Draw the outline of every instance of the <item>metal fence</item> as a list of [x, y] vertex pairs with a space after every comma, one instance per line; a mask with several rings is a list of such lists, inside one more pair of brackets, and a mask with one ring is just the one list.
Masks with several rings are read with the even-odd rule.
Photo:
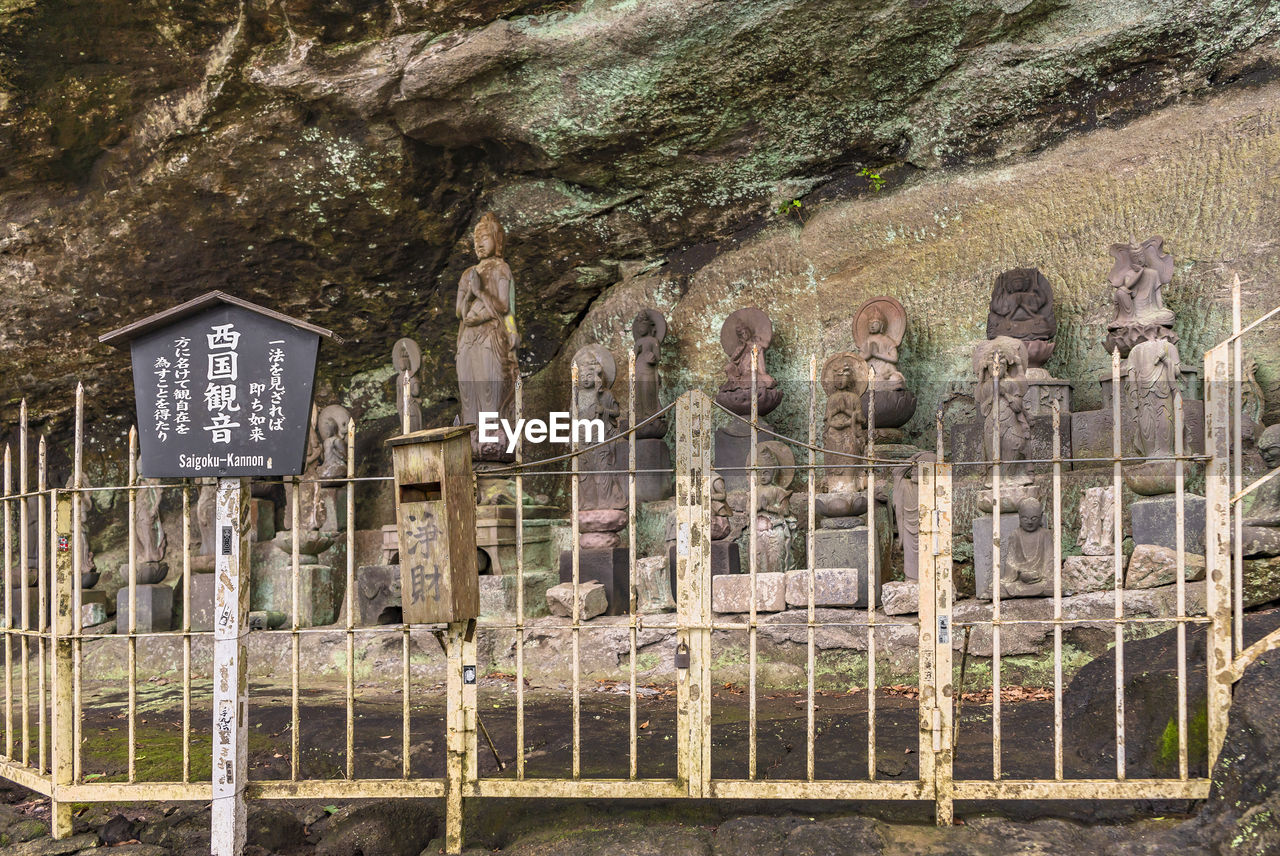
[[[1052, 455], [1030, 463], [1047, 469], [1054, 547], [1052, 609], [1049, 617], [1007, 617], [1001, 609], [1001, 528], [993, 531], [991, 612], [958, 620], [954, 610], [953, 549], [954, 475], [970, 467], [989, 472], [998, 520], [1005, 460], [947, 461], [940, 415], [936, 461], [877, 457], [874, 435], [855, 465], [866, 479], [868, 558], [877, 551], [876, 498], [895, 470], [911, 466], [918, 482], [919, 608], [915, 618], [848, 609], [839, 617], [814, 606], [817, 473], [850, 460], [816, 443], [817, 366], [810, 361], [807, 439], [795, 440], [763, 428], [754, 409], [748, 418], [721, 411], [702, 391], [687, 392], [662, 413], [675, 415], [675, 613], [639, 615], [635, 574], [628, 579], [630, 608], [622, 624], [585, 620], [580, 612], [581, 552], [578, 515], [583, 446], [561, 458], [517, 463], [485, 475], [513, 477], [516, 497], [523, 497], [527, 479], [560, 480], [570, 506], [572, 613], [565, 624], [571, 669], [565, 765], [530, 763], [526, 649], [545, 628], [527, 620], [524, 503], [515, 502], [515, 606], [510, 618], [439, 626], [356, 625], [356, 487], [373, 478], [356, 477], [354, 425], [347, 428], [347, 478], [326, 481], [345, 493], [345, 617], [336, 626], [304, 627], [300, 621], [299, 501], [292, 501], [291, 614], [284, 629], [250, 631], [279, 640], [289, 676], [287, 774], [264, 776], [245, 768], [225, 795], [228, 823], [214, 830], [214, 853], [240, 852], [244, 799], [443, 797], [448, 852], [462, 850], [463, 799], [498, 797], [916, 800], [934, 802], [938, 824], [950, 823], [956, 799], [1195, 799], [1208, 795], [1210, 770], [1224, 739], [1232, 684], [1261, 652], [1280, 646], [1280, 633], [1244, 648], [1241, 535], [1244, 500], [1272, 476], [1243, 484], [1241, 338], [1279, 310], [1241, 327], [1237, 284], [1234, 334], [1205, 355], [1204, 455], [1183, 449], [1184, 404], [1174, 392], [1175, 452], [1164, 459], [1126, 456], [1121, 434], [1119, 357], [1112, 361], [1112, 456], [1105, 458], [1066, 457], [1058, 441], [1061, 413], [1054, 407]], [[6, 447], [3, 482], [5, 707], [1, 775], [52, 798], [54, 836], [71, 833], [71, 803], [214, 799], [217, 758], [232, 757], [244, 768], [248, 741], [241, 731], [224, 747], [212, 722], [218, 675], [208, 662], [214, 633], [192, 630], [191, 484], [165, 483], [159, 489], [181, 493], [183, 626], [166, 634], [138, 632], [137, 556], [128, 555], [128, 624], [113, 644], [124, 646], [117, 678], [97, 679], [85, 668], [85, 644], [105, 644], [81, 626], [83, 507], [95, 493], [124, 494], [131, 546], [139, 487], [131, 432], [127, 485], [89, 488], [83, 480], [84, 392], [78, 389], [71, 480], [66, 489], [50, 485], [45, 439], [38, 440], [33, 473], [25, 404], [20, 418], [16, 458]], [[759, 594], [756, 538], [748, 537], [749, 610], [739, 616], [714, 614], [711, 595], [712, 457], [714, 428], [728, 419], [745, 419], [749, 436], [749, 522], [756, 519], [762, 436], [800, 450], [805, 475], [807, 602], [794, 626], [805, 646], [804, 773], [786, 776], [760, 769]], [[1121, 494], [1124, 466], [1168, 462], [1175, 469], [1176, 609], [1168, 616], [1137, 616], [1125, 607]], [[1111, 466], [1114, 501], [1114, 610], [1107, 616], [1065, 614], [1062, 580], [1063, 471], [1076, 464]], [[1173, 626], [1177, 637], [1177, 775], [1128, 778], [1124, 646], [1133, 634]], [[1064, 760], [1064, 630], [1108, 626], [1115, 635], [1114, 773], [1072, 776]], [[1023, 623], [1051, 627], [1053, 636], [1052, 773], [1028, 777], [1008, 776], [1003, 763], [1006, 731], [1001, 637]], [[584, 762], [583, 654], [602, 633], [627, 636], [626, 767]], [[358, 727], [357, 707], [364, 699], [356, 662], [360, 639], [398, 646], [399, 741], [397, 773], [369, 776], [360, 761], [371, 749]], [[818, 728], [818, 633], [866, 634], [867, 672], [851, 738]], [[961, 680], [953, 654], [973, 632], [989, 635], [991, 649], [989, 775], [974, 775], [957, 743]], [[1205, 612], [1190, 609], [1186, 576], [1185, 497], [1189, 471], [1203, 467], [1206, 488]], [[1193, 758], [1189, 741], [1187, 627], [1207, 631], [1207, 758]], [[501, 663], [510, 649], [512, 710], [489, 717], [475, 674], [479, 642], [488, 635]], [[337, 639], [346, 658], [342, 701], [313, 697], [302, 649]], [[304, 761], [308, 724], [336, 707], [346, 739], [339, 770], [308, 770]], [[918, 680], [888, 712], [878, 669], [885, 648], [914, 638]], [[629, 430], [608, 442], [625, 446], [630, 569], [637, 558], [636, 443], [634, 359], [629, 362]], [[674, 695], [639, 686], [640, 650], [659, 644], [682, 657], [674, 673]], [[178, 687], [139, 682], [139, 659], [156, 639], [182, 652]], [[139, 764], [153, 748], [140, 742], [139, 725], [177, 716], [168, 731], [181, 746], [177, 766]], [[746, 640], [746, 688], [721, 697], [716, 654], [735, 649]], [[823, 770], [818, 746], [827, 739], [864, 745], [866, 768]], [[435, 657], [444, 686], [444, 713], [418, 704], [427, 691], [421, 664]], [[900, 776], [884, 777], [879, 763], [888, 745], [914, 761]], [[254, 698], [245, 634], [231, 639], [242, 659], [242, 697]], [[654, 738], [641, 719], [666, 716], [675, 734], [674, 744]], [[745, 735], [739, 730], [737, 692], [745, 696]], [[293, 498], [316, 482], [291, 479]], [[101, 713], [118, 709], [124, 735]], [[868, 602], [875, 603], [873, 573], [866, 573]]]

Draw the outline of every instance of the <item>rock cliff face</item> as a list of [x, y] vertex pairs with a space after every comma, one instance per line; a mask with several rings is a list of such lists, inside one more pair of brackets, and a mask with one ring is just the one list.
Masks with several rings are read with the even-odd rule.
[[[1077, 215], [1100, 223], [1077, 242], [1096, 255], [1128, 231], [1165, 233], [1179, 261], [1249, 260], [1249, 246], [1180, 245], [1170, 225], [1186, 226], [1188, 239], [1223, 219], [1204, 205], [1209, 179], [1275, 155], [1274, 114], [1260, 107], [1203, 147], [1176, 121], [1129, 158], [1166, 159], [1166, 143], [1187, 142], [1186, 158], [1164, 178], [1197, 180], [1195, 192], [1142, 181], [1142, 162], [1108, 162], [1104, 191], [1060, 207], [1029, 177], [1022, 204], [1041, 240], [1014, 247], [993, 232], [953, 242], [979, 214], [1010, 206], [1004, 173], [963, 170], [1018, 161], [1063, 138], [1217, 91], [1266, 81], [1276, 69], [1280, 8], [1264, 2], [1230, 2], [839, 0], [484, 0], [178, 2], [158, 7], [113, 0], [0, 0], [0, 398], [8, 421], [21, 394], [30, 397], [36, 422], [65, 431], [71, 378], [86, 381], [95, 431], [119, 436], [128, 417], [127, 360], [93, 343], [100, 332], [215, 287], [334, 328], [352, 344], [325, 353], [324, 382], [367, 419], [389, 415], [389, 344], [403, 334], [424, 342], [429, 420], [451, 416], [454, 283], [470, 258], [466, 234], [481, 210], [494, 209], [508, 226], [527, 371], [549, 365], [586, 318], [619, 317], [603, 294], [645, 293], [682, 317], [682, 359], [717, 329], [724, 303], [816, 289], [823, 295], [866, 272], [856, 287], [902, 295], [910, 312], [982, 313], [990, 276], [1012, 259], [1057, 261], [1050, 238], [1074, 233]], [[1276, 188], [1265, 180], [1234, 195], [1233, 209], [1251, 230]], [[741, 280], [707, 271], [707, 262], [729, 251], [750, 254], [760, 274]], [[889, 241], [933, 253], [927, 271], [887, 266]], [[802, 199], [806, 225], [753, 237], [791, 199]], [[1059, 165], [1059, 189], [1071, 190], [1071, 169], [1090, 170], [1095, 157], [1087, 146]], [[715, 354], [692, 359], [702, 386], [713, 386]], [[913, 351], [927, 360], [933, 332], [917, 324]], [[780, 240], [810, 248], [775, 264]], [[871, 196], [864, 167], [883, 175], [888, 186]], [[962, 308], [948, 282], [955, 277], [968, 283]], [[1089, 258], [1094, 283], [1106, 273]]]

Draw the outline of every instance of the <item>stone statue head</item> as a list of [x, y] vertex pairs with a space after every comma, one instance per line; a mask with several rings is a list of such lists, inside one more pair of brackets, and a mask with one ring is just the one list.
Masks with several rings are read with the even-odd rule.
[[491, 257], [502, 257], [505, 244], [505, 233], [496, 216], [491, 212], [486, 212], [479, 220], [474, 230], [473, 237], [474, 246], [477, 257], [482, 260]]
[[882, 314], [877, 311], [868, 318], [868, 332], [874, 335], [883, 333], [885, 326], [885, 321]]
[[653, 323], [646, 313], [639, 313], [633, 322], [632, 329], [633, 337], [637, 339], [653, 335]]
[[616, 376], [616, 365], [611, 353], [600, 344], [588, 344], [579, 349], [574, 355], [573, 364], [578, 370], [578, 388], [584, 390], [602, 390], [611, 388]]
[[586, 390], [599, 388], [601, 384], [602, 368], [598, 360], [592, 355], [588, 354], [577, 362], [579, 388]]
[[1262, 457], [1267, 466], [1272, 469], [1280, 467], [1280, 423], [1268, 427], [1261, 434], [1257, 442], [1258, 447]]
[[1040, 501], [1033, 497], [1024, 497], [1017, 506], [1020, 528], [1026, 532], [1034, 532], [1041, 528], [1043, 517], [1043, 511]]
[[776, 455], [768, 448], [760, 447], [757, 452], [757, 465], [760, 469], [756, 472], [760, 485], [772, 485], [779, 472], [775, 469], [779, 463]]

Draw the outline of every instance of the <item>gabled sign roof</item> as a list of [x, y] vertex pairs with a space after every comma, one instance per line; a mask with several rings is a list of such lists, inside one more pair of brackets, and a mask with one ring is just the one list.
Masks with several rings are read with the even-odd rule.
[[122, 347], [141, 336], [221, 304], [234, 305], [254, 312], [264, 316], [331, 339], [340, 344], [342, 339], [329, 330], [291, 317], [220, 291], [214, 290], [172, 308], [159, 312], [103, 335], [98, 339], [101, 343], [116, 347]]

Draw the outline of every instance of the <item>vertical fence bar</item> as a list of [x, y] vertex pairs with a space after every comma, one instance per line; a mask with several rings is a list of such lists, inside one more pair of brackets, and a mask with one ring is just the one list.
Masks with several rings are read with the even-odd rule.
[[48, 547], [49, 515], [45, 500], [47, 488], [47, 449], [46, 440], [43, 435], [38, 439], [37, 456], [37, 547], [37, 647], [38, 661], [37, 668], [38, 710], [37, 769], [42, 773], [49, 769], [47, 765], [47, 709], [48, 700], [46, 670], [47, 649], [46, 636], [49, 630], [49, 560]]
[[937, 799], [937, 760], [941, 747], [937, 743], [939, 685], [942, 675], [936, 663], [939, 644], [937, 634], [939, 627], [937, 608], [939, 592], [935, 575], [936, 495], [936, 464], [926, 461], [911, 463], [917, 486], [917, 510], [918, 514], [917, 549], [919, 642], [918, 647], [918, 740], [919, 776], [925, 792]]
[[1121, 400], [1122, 396], [1119, 349], [1112, 351], [1112, 417], [1113, 485], [1114, 498], [1113, 507], [1114, 604], [1115, 632], [1115, 720], [1117, 778], [1123, 780], [1126, 774], [1125, 745], [1124, 654], [1124, 624], [1122, 533], [1122, 458], [1123, 454], [1121, 420]]
[[[248, 777], [247, 752], [247, 693], [248, 663], [246, 643], [250, 572], [250, 548], [248, 527], [249, 479], [219, 478], [217, 486], [215, 521], [216, 541], [214, 616], [214, 669], [211, 846], [213, 856], [240, 856], [245, 843], [246, 829], [245, 785]], [[297, 755], [292, 762], [296, 770]]]
[[21, 711], [21, 761], [23, 766], [29, 765], [29, 744], [30, 738], [29, 723], [30, 707], [29, 682], [29, 638], [25, 632], [31, 628], [30, 601], [28, 580], [29, 570], [29, 505], [27, 495], [29, 487], [28, 470], [28, 438], [27, 405], [24, 398], [20, 409], [19, 452], [19, 492], [22, 496], [19, 502], [19, 568], [20, 590], [20, 625], [22, 632], [20, 640], [22, 706]]
[[73, 780], [79, 783], [82, 779], [82, 742], [83, 714], [82, 679], [83, 653], [82, 639], [83, 633], [81, 575], [89, 569], [82, 567], [83, 553], [81, 544], [86, 535], [83, 531], [83, 513], [85, 498], [83, 494], [84, 400], [84, 387], [82, 382], [77, 382], [75, 398], [73, 448], [72, 499], [72, 546], [73, 578], [75, 589], [74, 612], [73, 675]]
[[[290, 779], [296, 782], [300, 777], [301, 762], [299, 704], [299, 682], [297, 653], [299, 640], [297, 615], [298, 611], [298, 585], [300, 573], [300, 507], [302, 485], [299, 476], [294, 476], [292, 480], [291, 531], [291, 666], [290, 763]], [[313, 407], [312, 424], [317, 423]]]
[[[935, 693], [934, 750], [935, 784], [935, 818], [937, 826], [950, 826], [954, 821], [953, 776], [954, 754], [954, 703], [952, 630], [954, 597], [952, 539], [952, 466], [939, 461], [935, 468], [935, 503], [932, 553], [937, 631], [935, 662], [935, 674], [941, 686]], [[941, 454], [941, 443], [939, 439], [939, 458]]]
[[1061, 425], [1061, 403], [1056, 398], [1052, 404], [1052, 471], [1053, 547], [1053, 598], [1054, 638], [1053, 642], [1054, 696], [1054, 779], [1063, 780], [1063, 684], [1062, 639], [1062, 490], [1061, 486], [1062, 462], [1060, 429]]
[[992, 421], [991, 446], [993, 454], [992, 471], [992, 546], [991, 561], [992, 615], [992, 686], [993, 780], [999, 780], [1002, 776], [1002, 698], [1001, 649], [1002, 525], [1001, 467], [1002, 459], [1000, 430], [1000, 363], [997, 355], [993, 354], [992, 395]]
[[707, 797], [710, 772], [711, 705], [710, 676], [711, 557], [710, 552], [711, 508], [711, 440], [713, 429], [711, 401], [703, 392], [696, 390], [681, 395], [676, 404], [676, 463], [675, 468], [676, 510], [677, 645], [687, 646], [690, 657], [689, 669], [677, 669], [677, 750], [678, 778], [686, 784], [690, 798]]
[[[580, 524], [579, 520], [580, 486], [577, 432], [571, 432], [571, 547], [572, 597], [571, 623], [572, 661], [572, 777], [576, 781], [580, 776], [580, 716], [581, 710], [580, 687], [580, 596], [579, 592], [580, 576]], [[571, 425], [576, 424], [578, 417], [578, 401], [579, 367], [575, 360], [571, 367]]]
[[806, 714], [806, 777], [809, 782], [815, 779], [815, 715], [816, 699], [815, 604], [815, 582], [816, 468], [816, 404], [817, 370], [816, 355], [811, 355], [809, 365], [808, 452], [807, 530], [806, 547], [808, 574], [807, 621], [807, 652], [806, 663], [807, 685]]
[[[355, 419], [350, 419], [347, 424], [346, 439], [346, 506], [345, 510], [346, 554], [345, 613], [344, 641], [346, 646], [346, 714], [345, 721], [346, 775], [349, 780], [354, 778], [354, 680], [355, 664], [354, 631], [356, 546], [355, 541]], [[402, 687], [402, 775], [407, 778], [409, 761], [408, 742], [408, 666], [407, 649], [407, 628], [402, 636], [402, 680], [406, 685]], [[411, 400], [405, 396], [406, 403]]]
[[881, 572], [876, 542], [876, 471], [875, 467], [876, 381], [873, 371], [869, 378], [869, 388], [867, 410], [867, 437], [866, 452], [868, 460], [866, 469], [867, 517], [867, 596], [868, 600], [867, 619], [867, 691], [867, 767], [869, 780], [875, 780], [877, 764], [877, 681], [876, 668], [877, 652], [875, 632], [876, 624], [875, 596], [877, 578]]
[[[1243, 398], [1241, 316], [1241, 291], [1239, 274], [1233, 277], [1232, 292], [1232, 405], [1232, 496], [1239, 496], [1243, 489], [1243, 455], [1242, 422]], [[1243, 649], [1243, 503], [1237, 498], [1231, 505], [1233, 521], [1233, 590], [1234, 616], [1233, 653], [1237, 657]]]
[[73, 783], [73, 753], [71, 744], [74, 738], [73, 658], [72, 641], [75, 592], [79, 588], [73, 566], [73, 554], [78, 553], [78, 544], [75, 540], [72, 526], [73, 494], [53, 490], [50, 499], [54, 515], [51, 536], [51, 546], [54, 558], [53, 595], [54, 606], [52, 635], [53, 669], [52, 741], [51, 745], [53, 797], [51, 804], [51, 830], [54, 838], [63, 839], [72, 834], [72, 805], [58, 798], [59, 789]]
[[628, 723], [629, 779], [636, 779], [638, 763], [637, 752], [637, 674], [636, 663], [638, 638], [637, 621], [638, 601], [635, 574], [637, 560], [636, 529], [637, 488], [636, 479], [636, 384], [635, 371], [636, 355], [633, 347], [628, 353], [628, 526], [629, 631], [629, 664], [628, 669], [629, 681], [628, 698], [629, 718]]
[[182, 521], [181, 526], [182, 548], [182, 578], [183, 582], [182, 619], [183, 650], [182, 683], [182, 782], [189, 782], [191, 770], [191, 709], [191, 670], [192, 654], [191, 621], [191, 569], [190, 556], [191, 550], [190, 499], [191, 481], [184, 478], [181, 488]]
[[749, 594], [749, 623], [748, 630], [749, 656], [748, 693], [749, 719], [748, 778], [755, 781], [757, 774], [758, 713], [757, 708], [757, 618], [758, 552], [756, 532], [759, 511], [758, 432], [758, 415], [757, 382], [759, 367], [759, 347], [753, 343], [751, 359], [752, 370], [750, 387], [751, 401], [750, 413], [749, 472], [750, 476], [748, 530], [750, 587]]
[[137, 563], [136, 518], [138, 472], [137, 449], [137, 426], [131, 426], [128, 438], [128, 596], [129, 609], [127, 626], [128, 676], [128, 782], [136, 782], [137, 669]]
[[[516, 526], [515, 538], [516, 564], [516, 727], [516, 780], [524, 780], [525, 771], [524, 649], [526, 638], [524, 590], [524, 564], [523, 535], [524, 517], [523, 508], [524, 500], [523, 477], [523, 432], [518, 432], [515, 454], [515, 504]], [[523, 418], [523, 378], [517, 373], [515, 385], [515, 411], [517, 420]]]
[[1182, 392], [1178, 386], [1174, 388], [1174, 400], [1175, 505], [1176, 509], [1175, 532], [1176, 566], [1177, 658], [1177, 712], [1179, 779], [1186, 780], [1189, 774], [1188, 763], [1186, 673], [1186, 646], [1185, 523], [1185, 467], [1183, 459], [1184, 449], [1184, 416]]
[[[12, 631], [13, 627], [12, 578], [14, 574], [13, 560], [11, 495], [13, 487], [11, 446], [6, 443], [4, 452], [3, 489], [5, 498], [3, 502], [4, 575], [3, 583], [4, 603], [5, 709], [5, 735], [4, 758], [11, 761], [13, 757], [13, 664]], [[24, 575], [25, 568], [18, 572]]]
[[1205, 402], [1206, 499], [1206, 610], [1210, 622], [1206, 649], [1208, 692], [1207, 704], [1208, 768], [1213, 769], [1225, 738], [1232, 683], [1229, 674], [1232, 661], [1232, 563], [1229, 472], [1230, 460], [1230, 420], [1228, 388], [1228, 348], [1220, 344], [1206, 353], [1204, 366]]

